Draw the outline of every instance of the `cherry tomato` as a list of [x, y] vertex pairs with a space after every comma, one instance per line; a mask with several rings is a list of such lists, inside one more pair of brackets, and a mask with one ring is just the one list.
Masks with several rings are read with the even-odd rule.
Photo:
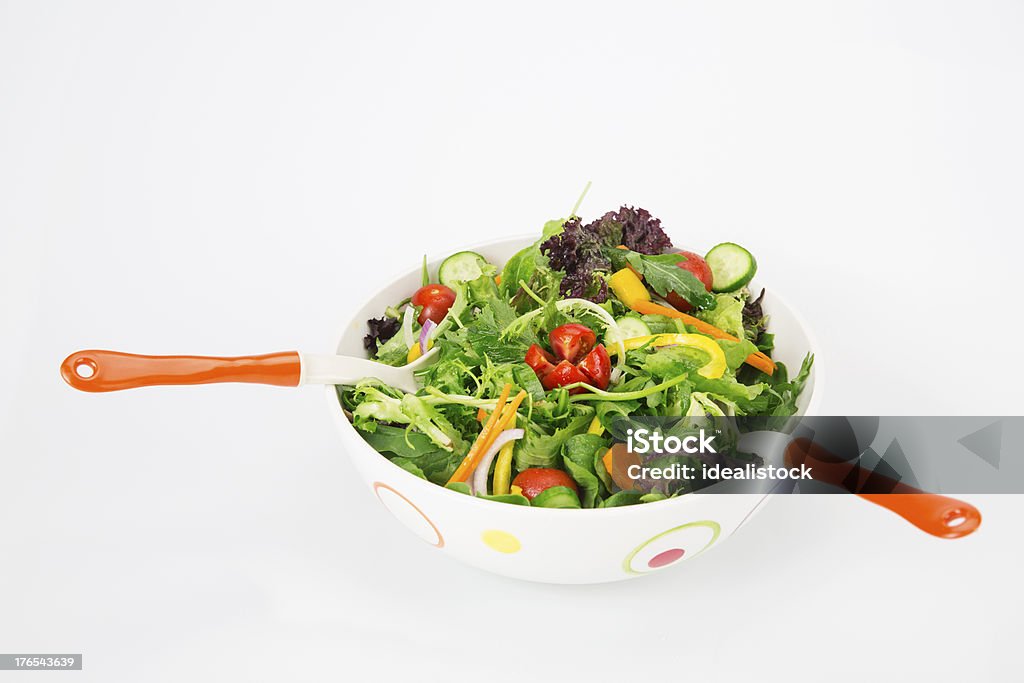
[[607, 388], [609, 384], [611, 371], [611, 365], [609, 355], [604, 345], [599, 344], [590, 351], [577, 365], [578, 369], [588, 377], [587, 383], [602, 390]]
[[[610, 380], [610, 361], [607, 351], [602, 344], [595, 347], [596, 337], [594, 332], [583, 325], [573, 323], [560, 326], [550, 332], [549, 339], [554, 353], [550, 353], [534, 343], [527, 351], [525, 361], [535, 372], [546, 390], [578, 383], [585, 383], [600, 389], [606, 389]], [[581, 387], [576, 387], [569, 392], [575, 394], [586, 390]]]
[[[577, 366], [566, 360], [562, 360], [549, 372], [541, 379], [542, 384], [546, 390], [550, 390], [559, 387], [567, 386], [571, 384], [588, 382], [588, 378]], [[570, 390], [570, 394], [580, 393], [586, 390], [582, 388], [578, 387]]]
[[556, 358], [574, 363], [578, 362], [582, 358], [593, 348], [596, 341], [596, 334], [584, 325], [571, 323], [556, 328], [549, 333], [549, 343]]
[[525, 357], [525, 361], [534, 371], [541, 380], [555, 368], [555, 360], [551, 353], [545, 350], [537, 344], [533, 344], [528, 350]]
[[417, 319], [421, 326], [429, 319], [436, 323], [441, 322], [454, 302], [456, 297], [455, 292], [447, 286], [436, 284], [428, 284], [417, 290], [410, 299], [413, 306], [423, 307]]
[[[686, 258], [676, 263], [679, 267], [692, 273], [701, 281], [707, 291], [711, 291], [713, 280], [711, 268], [701, 256], [692, 252], [680, 250], [675, 253]], [[669, 303], [678, 310], [685, 312], [691, 310], [692, 306], [684, 299], [674, 292], [670, 292], [666, 298]]]
[[545, 490], [555, 486], [566, 486], [578, 494], [578, 487], [575, 481], [564, 471], [551, 468], [529, 468], [519, 473], [513, 480], [512, 485], [521, 487], [523, 496], [531, 500]]

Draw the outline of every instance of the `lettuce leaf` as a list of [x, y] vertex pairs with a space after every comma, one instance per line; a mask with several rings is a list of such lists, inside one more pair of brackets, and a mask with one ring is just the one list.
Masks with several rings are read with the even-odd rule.
[[744, 338], [743, 314], [746, 297], [744, 292], [713, 295], [717, 304], [711, 309], [698, 312], [697, 317], [740, 339]]
[[580, 488], [580, 500], [584, 508], [592, 508], [599, 499], [603, 486], [596, 472], [596, 459], [608, 448], [608, 440], [604, 437], [589, 433], [574, 435], [564, 443], [562, 449], [562, 460], [567, 471]]
[[530, 425], [524, 438], [517, 442], [514, 453], [514, 462], [516, 469], [520, 471], [533, 467], [557, 467], [559, 463], [560, 453], [562, 445], [569, 437], [584, 432], [592, 418], [586, 414], [582, 414], [570, 420], [568, 424], [549, 433], [536, 425]]
[[734, 372], [743, 365], [747, 357], [758, 350], [756, 346], [748, 340], [742, 337], [738, 341], [718, 339], [714, 341], [722, 348], [726, 359], [727, 366], [730, 371]]

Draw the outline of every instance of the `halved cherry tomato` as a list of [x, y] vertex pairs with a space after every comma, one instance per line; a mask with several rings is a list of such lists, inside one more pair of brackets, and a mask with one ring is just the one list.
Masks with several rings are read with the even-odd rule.
[[531, 500], [545, 490], [555, 486], [565, 486], [578, 493], [578, 487], [575, 481], [564, 471], [551, 468], [529, 468], [519, 473], [512, 482], [512, 486], [518, 486], [522, 491], [522, 495]]
[[428, 284], [417, 290], [410, 299], [413, 306], [423, 307], [417, 319], [421, 326], [429, 319], [436, 323], [441, 322], [456, 299], [455, 291], [446, 286], [438, 284]]
[[549, 341], [553, 352], [558, 359], [576, 363], [586, 355], [594, 346], [596, 342], [596, 334], [584, 325], [572, 323], [557, 327], [549, 333]]
[[533, 344], [528, 350], [525, 357], [525, 362], [534, 370], [538, 377], [542, 379], [555, 368], [555, 360], [552, 355], [537, 344]]
[[611, 365], [609, 355], [604, 345], [596, 345], [576, 366], [586, 375], [588, 379], [587, 383], [600, 389], [606, 389], [609, 385], [611, 370]]
[[[578, 383], [585, 383], [600, 389], [606, 389], [610, 380], [611, 366], [608, 352], [603, 345], [595, 346], [596, 334], [584, 325], [570, 323], [556, 328], [549, 333], [549, 338], [554, 354], [550, 353], [536, 344], [531, 345], [526, 354], [525, 361], [535, 372], [546, 390]], [[575, 394], [585, 391], [583, 387], [576, 387], [569, 392]]]
[[[566, 360], [562, 360], [549, 372], [541, 379], [542, 384], [547, 391], [559, 387], [566, 386], [577, 383], [584, 383], [588, 382], [588, 378], [577, 366]], [[586, 390], [582, 388], [578, 387], [570, 390], [570, 394], [580, 393]]]
[[[699, 279], [707, 291], [711, 292], [713, 281], [712, 270], [703, 257], [693, 252], [678, 250], [677, 254], [686, 260], [681, 259], [676, 265], [680, 268], [689, 271]], [[686, 312], [692, 309], [691, 304], [674, 292], [669, 292], [665, 299], [679, 311]]]

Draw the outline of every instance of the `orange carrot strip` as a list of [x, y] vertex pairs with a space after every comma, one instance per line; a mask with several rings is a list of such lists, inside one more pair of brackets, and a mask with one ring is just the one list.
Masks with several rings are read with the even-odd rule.
[[478, 410], [476, 417], [477, 421], [481, 423], [484, 423], [488, 416], [488, 414], [481, 406]]
[[526, 397], [527, 393], [521, 390], [513, 400], [507, 405], [499, 422], [498, 427], [493, 433], [491, 443], [495, 440], [500, 433], [506, 429], [511, 427], [514, 423], [519, 406]]
[[[725, 339], [735, 341], [740, 341], [735, 337], [712, 325], [693, 316], [683, 313], [672, 308], [651, 302], [637, 302], [632, 309], [642, 314], [655, 314], [680, 319], [696, 328], [698, 331], [718, 339]], [[757, 352], [749, 355], [744, 361], [750, 365], [769, 375], [774, 373], [776, 367], [774, 362], [762, 352]]]
[[478, 467], [484, 456], [493, 445], [499, 435], [508, 428], [510, 424], [514, 423], [519, 406], [528, 394], [524, 391], [520, 391], [514, 399], [505, 405], [497, 422], [491, 432], [487, 435], [486, 440], [477, 450], [462, 480], [468, 479], [470, 473]]
[[472, 470], [472, 464], [478, 453], [482, 454], [481, 448], [489, 437], [494, 428], [507, 401], [512, 387], [511, 383], [507, 383], [504, 387], [496, 405], [495, 409], [487, 420], [477, 438], [456, 470], [450, 478], [448, 483], [465, 481]]

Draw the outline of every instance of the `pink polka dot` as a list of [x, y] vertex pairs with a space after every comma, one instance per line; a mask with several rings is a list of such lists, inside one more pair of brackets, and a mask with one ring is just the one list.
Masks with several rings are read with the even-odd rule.
[[654, 569], [666, 566], [682, 558], [685, 551], [680, 548], [674, 548], [663, 551], [651, 558], [648, 562], [648, 567]]

